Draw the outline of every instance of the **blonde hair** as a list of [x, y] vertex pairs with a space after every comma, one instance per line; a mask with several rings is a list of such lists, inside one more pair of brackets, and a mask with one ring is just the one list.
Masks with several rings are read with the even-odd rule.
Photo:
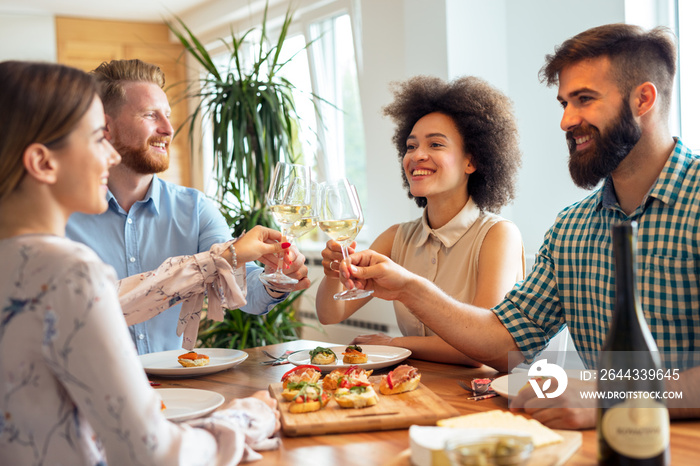
[[99, 85], [100, 94], [105, 110], [108, 115], [115, 115], [126, 101], [126, 96], [124, 85], [130, 82], [143, 82], [156, 84], [162, 89], [165, 84], [165, 76], [161, 69], [156, 65], [144, 62], [138, 59], [131, 59], [129, 60], [113, 60], [109, 62], [103, 62], [94, 70], [89, 73], [95, 77]]
[[0, 201], [15, 190], [24, 176], [23, 153], [30, 144], [40, 143], [51, 149], [59, 149], [66, 143], [66, 139], [89, 109], [97, 93], [97, 86], [93, 79], [83, 71], [62, 65], [16, 61], [0, 62], [0, 123], [0, 195]]

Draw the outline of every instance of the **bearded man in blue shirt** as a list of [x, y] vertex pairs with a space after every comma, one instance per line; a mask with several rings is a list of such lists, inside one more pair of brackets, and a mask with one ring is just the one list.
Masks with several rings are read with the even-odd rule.
[[[122, 157], [122, 163], [110, 170], [107, 212], [99, 215], [73, 214], [68, 223], [66, 233], [70, 239], [84, 243], [96, 251], [103, 261], [115, 268], [119, 279], [153, 270], [170, 257], [195, 254], [210, 250], [211, 246], [231, 240], [229, 227], [213, 203], [197, 190], [176, 185], [160, 179], [155, 174], [165, 171], [169, 164], [169, 147], [174, 131], [170, 121], [170, 106], [163, 88], [166, 79], [159, 67], [137, 60], [114, 60], [102, 64], [92, 73], [98, 81], [106, 115], [105, 135]], [[181, 305], [177, 304], [152, 318], [128, 327], [139, 354], [179, 349], [183, 346], [183, 338], [176, 333]], [[264, 314], [287, 297], [287, 292], [266, 288], [258, 278], [263, 269], [247, 262], [247, 303], [241, 310], [251, 314]], [[289, 263], [284, 273], [300, 281], [294, 289], [306, 289], [310, 284], [303, 256], [294, 248], [290, 248]], [[277, 257], [264, 258], [263, 262], [276, 265]]]

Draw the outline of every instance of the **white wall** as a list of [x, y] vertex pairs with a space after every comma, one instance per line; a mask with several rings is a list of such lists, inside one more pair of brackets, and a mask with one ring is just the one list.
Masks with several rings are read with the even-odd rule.
[[[414, 202], [408, 198], [403, 188], [399, 162], [392, 142], [393, 126], [390, 120], [382, 115], [381, 108], [391, 102], [392, 96], [389, 86], [391, 82], [403, 80], [407, 75], [408, 60], [412, 57], [416, 63], [412, 69], [412, 74], [421, 73], [417, 65], [424, 62], [429, 74], [446, 75], [446, 63], [433, 60], [432, 43], [436, 35], [419, 34], [426, 40], [410, 40], [419, 35], [414, 32], [439, 28], [439, 24], [435, 25], [434, 8], [440, 1], [431, 1], [431, 8], [424, 12], [427, 24], [422, 27], [413, 20], [403, 0], [387, 0], [379, 1], [363, 0], [361, 4], [362, 46], [360, 51], [363, 65], [358, 74], [359, 86], [361, 97], [365, 138], [367, 177], [369, 200], [363, 207], [365, 212], [364, 238], [374, 239], [389, 226], [419, 216], [420, 212]], [[444, 48], [444, 37], [441, 42]]]
[[0, 61], [9, 60], [22, 60], [56, 62], [56, 37], [54, 16], [41, 15], [0, 14]]
[[513, 205], [511, 218], [520, 228], [529, 259], [539, 249], [545, 232], [553, 224], [556, 214], [564, 207], [584, 197], [586, 192], [575, 187], [568, 173], [568, 152], [563, 131], [559, 127], [562, 110], [556, 98], [556, 88], [548, 88], [538, 80], [538, 72], [544, 62], [545, 54], [553, 53], [554, 47], [570, 37], [591, 27], [609, 23], [624, 22], [624, 0], [588, 0], [583, 9], [580, 2], [573, 0], [508, 1], [506, 21], [508, 33], [508, 93], [514, 101], [520, 131], [523, 160], [516, 200]]
[[504, 92], [508, 92], [508, 59], [507, 51], [508, 25], [505, 21], [508, 1], [504, 0], [491, 0], [487, 2], [480, 0], [449, 0], [447, 4], [446, 19], [446, 28], [448, 56], [448, 78], [452, 79], [467, 75], [477, 76], [486, 80], [494, 86]]

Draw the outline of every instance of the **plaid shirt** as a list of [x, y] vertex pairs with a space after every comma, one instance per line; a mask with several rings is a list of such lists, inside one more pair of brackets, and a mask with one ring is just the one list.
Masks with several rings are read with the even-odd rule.
[[532, 360], [566, 323], [580, 355], [589, 366], [604, 343], [612, 318], [615, 300], [615, 280], [611, 225], [626, 220], [638, 221], [637, 260], [638, 294], [646, 320], [660, 351], [677, 352], [699, 351], [700, 340], [700, 157], [694, 154], [678, 140], [660, 175], [639, 207], [629, 217], [618, 206], [611, 177], [607, 179], [602, 187], [584, 199], [560, 212], [554, 225], [546, 235], [532, 272], [510, 292], [494, 311], [511, 334], [528, 361]]

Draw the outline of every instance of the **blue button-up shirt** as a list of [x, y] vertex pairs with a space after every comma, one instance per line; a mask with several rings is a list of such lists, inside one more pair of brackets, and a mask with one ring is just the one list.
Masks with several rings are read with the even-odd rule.
[[[100, 215], [73, 214], [70, 218], [65, 232], [69, 238], [84, 243], [93, 249], [104, 262], [115, 268], [119, 279], [155, 269], [169, 257], [194, 254], [209, 250], [212, 245], [231, 240], [230, 230], [221, 214], [210, 200], [197, 190], [172, 184], [155, 176], [144, 199], [134, 204], [128, 213], [122, 209], [110, 191], [107, 195], [108, 210]], [[130, 327], [130, 332], [139, 354], [178, 349], [182, 348], [182, 336], [175, 335], [181, 303], [147, 321]], [[247, 279], [247, 304], [241, 310], [251, 314], [265, 314], [285, 298], [275, 299], [268, 294], [258, 277], [263, 269], [250, 263], [246, 265]]]
[[637, 209], [628, 216], [617, 203], [613, 182], [609, 177], [602, 187], [583, 200], [563, 210], [545, 237], [532, 272], [525, 280], [516, 286], [494, 310], [528, 360], [532, 359], [566, 323], [569, 327], [572, 338], [586, 363], [592, 367], [597, 353], [603, 346], [612, 319], [615, 300], [615, 280], [611, 225], [631, 219], [638, 223], [637, 254], [638, 294], [647, 323], [660, 351], [688, 355], [700, 350], [700, 159], [678, 140], [658, 178]]

